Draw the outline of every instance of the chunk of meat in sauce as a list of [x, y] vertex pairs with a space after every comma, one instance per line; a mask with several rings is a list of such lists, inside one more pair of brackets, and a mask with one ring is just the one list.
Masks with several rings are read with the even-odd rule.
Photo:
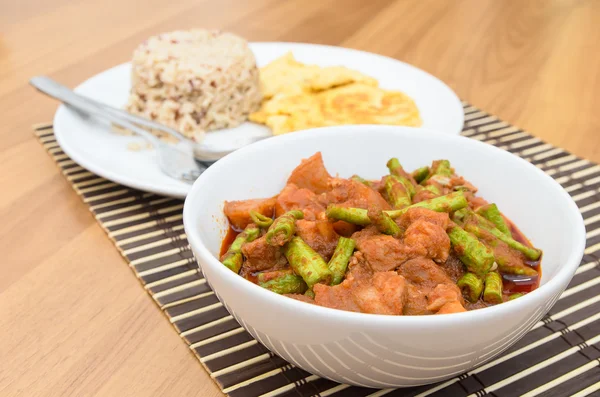
[[334, 231], [333, 224], [325, 220], [310, 221], [306, 220], [296, 220], [296, 234], [300, 237], [314, 250], [318, 253], [327, 261], [331, 258], [339, 240], [339, 235]]
[[353, 237], [356, 241], [358, 250], [362, 253], [369, 264], [375, 271], [391, 271], [410, 258], [411, 250], [394, 237], [380, 234], [369, 236], [365, 233], [361, 235], [358, 233], [354, 233]]
[[[362, 296], [360, 305], [367, 313], [395, 314], [399, 315], [403, 313], [403, 306], [405, 298], [405, 293], [404, 293], [406, 282], [404, 278], [395, 272], [376, 272], [373, 277], [373, 285], [378, 296], [377, 299], [370, 295], [367, 300], [365, 295]], [[384, 312], [386, 308], [390, 310], [388, 313]]]
[[353, 274], [355, 278], [368, 278], [374, 271], [370, 266], [366, 260], [364, 255], [359, 251], [355, 251], [350, 258], [348, 268], [348, 272]]
[[[398, 273], [406, 278], [408, 284], [404, 310], [404, 314], [413, 315], [432, 314], [439, 310], [459, 310], [458, 306], [464, 309], [463, 301], [461, 293], [459, 289], [441, 267], [434, 263], [432, 260], [424, 258], [415, 258], [404, 263], [398, 268]], [[458, 305], [450, 304], [456, 301]], [[448, 303], [449, 307], [445, 308]]]
[[344, 179], [332, 178], [330, 181], [331, 189], [322, 199], [326, 205], [332, 203], [346, 207], [367, 208], [373, 206], [385, 210], [390, 208], [390, 206], [380, 193], [373, 189], [357, 181]]
[[352, 235], [357, 244], [357, 250], [363, 253], [370, 266], [376, 271], [386, 271], [393, 270], [409, 259], [420, 257], [425, 257], [433, 259], [439, 262], [444, 262], [448, 257], [450, 250], [450, 240], [444, 230], [438, 225], [419, 219], [413, 223], [407, 228], [402, 241], [391, 236], [378, 234], [377, 230], [372, 225]]
[[404, 262], [398, 269], [398, 273], [404, 276], [407, 280], [416, 285], [425, 288], [432, 289], [439, 284], [452, 283], [452, 281], [441, 267], [431, 260], [426, 258], [416, 258]]
[[450, 240], [444, 229], [436, 224], [430, 223], [424, 220], [417, 220], [411, 224], [406, 230], [403, 237], [403, 243], [410, 252], [410, 257], [416, 257], [420, 256], [430, 258], [439, 263], [445, 262], [448, 257], [450, 250]]
[[351, 238], [355, 240], [358, 245], [361, 241], [377, 235], [380, 234], [376, 227], [372, 225], [369, 225], [351, 235]]
[[287, 264], [287, 260], [281, 251], [280, 247], [275, 247], [267, 244], [265, 235], [251, 242], [245, 243], [242, 247], [242, 252], [245, 258], [243, 269], [244, 273], [248, 273], [260, 271], [281, 269]]
[[455, 284], [448, 283], [444, 283], [442, 284], [438, 284], [431, 292], [428, 296], [428, 303], [427, 310], [434, 311], [438, 311], [444, 306], [449, 303], [458, 302], [463, 298], [460, 291]]
[[416, 207], [417, 208], [410, 208], [395, 221], [402, 229], [406, 229], [413, 223], [418, 220], [422, 220], [439, 226], [446, 231], [449, 223], [449, 217], [447, 213], [441, 212], [436, 212], [428, 209]]
[[297, 300], [308, 303], [313, 304], [316, 302], [311, 298], [305, 295], [301, 294], [284, 294], [284, 296]]
[[427, 297], [427, 292], [430, 290], [425, 290], [412, 283], [407, 280], [406, 291], [405, 303], [403, 311], [403, 315], [423, 315], [434, 314], [427, 309], [428, 304]]
[[307, 159], [303, 159], [300, 165], [294, 169], [288, 180], [288, 183], [292, 183], [301, 188], [309, 189], [318, 195], [329, 190], [329, 180], [331, 177], [325, 167], [323, 162], [321, 153], [319, 152]]
[[404, 278], [395, 272], [371, 272], [363, 268], [354, 268], [348, 274], [345, 280], [337, 286], [328, 286], [321, 284], [316, 284], [313, 289], [315, 293], [315, 303], [322, 306], [344, 310], [364, 313], [394, 315], [401, 315], [403, 310], [405, 287], [406, 283]]
[[462, 304], [458, 301], [453, 301], [445, 304], [438, 310], [436, 314], [447, 314], [463, 312], [467, 311]]
[[304, 188], [300, 188], [294, 184], [288, 184], [276, 198], [275, 209], [276, 216], [280, 216], [290, 210], [298, 209], [303, 211], [305, 220], [315, 220], [319, 214], [325, 211], [325, 207], [320, 204], [317, 200], [317, 195], [311, 190]]
[[276, 201], [275, 198], [268, 198], [266, 199], [254, 199], [238, 201], [226, 201], [224, 207], [224, 213], [228, 218], [231, 225], [236, 229], [241, 230], [245, 228], [251, 221], [249, 213], [250, 210], [255, 210], [266, 216], [271, 217], [273, 216], [274, 209]]

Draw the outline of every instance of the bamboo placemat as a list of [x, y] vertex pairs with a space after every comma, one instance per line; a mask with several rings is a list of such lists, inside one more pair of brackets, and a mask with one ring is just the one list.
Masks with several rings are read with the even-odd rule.
[[503, 354], [483, 366], [441, 383], [413, 388], [377, 390], [343, 385], [315, 376], [292, 365], [270, 352], [242, 328], [226, 310], [204, 280], [186, 240], [182, 220], [183, 201], [127, 188], [94, 175], [76, 164], [62, 152], [55, 139], [51, 125], [35, 126], [35, 134], [110, 237], [148, 293], [165, 314], [181, 337], [223, 391], [231, 397], [276, 396], [421, 396], [558, 396], [573, 395], [578, 397], [600, 393], [600, 276], [600, 261], [597, 255], [600, 250], [600, 166], [555, 147], [464, 102], [465, 116], [463, 135], [492, 144], [523, 157], [553, 177], [570, 193], [582, 212], [587, 230], [587, 246], [583, 260], [573, 280], [547, 316], [532, 328], [525, 337]]

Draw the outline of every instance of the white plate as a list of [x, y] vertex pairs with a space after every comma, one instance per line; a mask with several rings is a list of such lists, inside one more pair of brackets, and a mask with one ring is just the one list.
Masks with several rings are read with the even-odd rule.
[[[423, 121], [423, 128], [459, 135], [463, 125], [463, 108], [455, 93], [440, 80], [417, 68], [394, 59], [366, 52], [329, 46], [295, 43], [250, 43], [259, 66], [263, 66], [289, 51], [301, 62], [324, 66], [341, 65], [360, 71], [377, 79], [383, 88], [401, 90], [415, 100]], [[158, 194], [184, 198], [191, 189], [191, 185], [168, 177], [160, 171], [153, 150], [131, 151], [127, 146], [132, 142], [145, 143], [141, 137], [119, 135], [111, 131], [107, 124], [85, 116], [61, 105], [57, 111], [54, 120], [54, 130], [57, 141], [65, 153], [81, 166], [100, 176], [126, 186]], [[107, 70], [87, 80], [74, 90], [78, 93], [116, 107], [122, 107], [126, 102], [130, 86], [130, 75], [131, 65], [126, 63]], [[208, 133], [205, 141], [212, 144], [231, 140], [241, 136], [271, 134], [266, 127], [247, 122], [236, 128]]]

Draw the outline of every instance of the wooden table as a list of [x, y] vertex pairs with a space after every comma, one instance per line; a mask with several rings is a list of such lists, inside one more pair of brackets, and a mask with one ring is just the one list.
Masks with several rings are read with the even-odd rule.
[[72, 86], [109, 67], [128, 60], [133, 48], [149, 35], [168, 30], [202, 27], [227, 29], [255, 41], [296, 41], [338, 45], [381, 53], [413, 64], [445, 80], [462, 98], [550, 142], [596, 162], [600, 162], [600, 56], [600, 2], [568, 0], [558, 2], [474, 0], [457, 1], [331, 0], [184, 0], [180, 1], [88, 0], [18, 0], [0, 5], [0, 107], [3, 121], [0, 130], [0, 220], [0, 385], [0, 396], [39, 395], [71, 396], [96, 395], [219, 396], [220, 392], [135, 279], [117, 251], [30, 132], [32, 123], [51, 121], [57, 104], [26, 85], [29, 77], [44, 73]]

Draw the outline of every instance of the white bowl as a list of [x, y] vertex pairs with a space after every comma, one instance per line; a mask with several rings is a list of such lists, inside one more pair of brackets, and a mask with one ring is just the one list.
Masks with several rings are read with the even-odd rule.
[[[384, 126], [341, 126], [285, 135], [254, 144], [229, 155], [212, 166], [197, 180], [185, 202], [184, 223], [188, 239], [205, 276], [219, 298], [242, 326], [270, 350], [304, 370], [339, 382], [372, 387], [401, 387], [432, 383], [462, 373], [494, 357], [516, 342], [548, 311], [568, 284], [581, 260], [585, 244], [585, 230], [580, 212], [568, 194], [553, 179], [522, 159], [498, 148], [467, 138], [411, 128]], [[384, 316], [341, 311], [308, 304], [277, 295], [246, 280], [224, 267], [217, 258], [228, 223], [222, 212], [224, 201], [274, 196], [282, 189], [291, 171], [305, 158], [322, 151], [325, 164], [330, 173], [346, 177], [356, 174], [366, 178], [377, 178], [387, 173], [386, 162], [390, 157], [398, 157], [404, 166], [410, 170], [442, 158], [449, 159], [456, 171], [480, 189], [479, 194], [491, 202], [496, 202], [504, 213], [544, 252], [541, 287], [519, 299], [481, 310], [455, 314], [431, 316]]]

